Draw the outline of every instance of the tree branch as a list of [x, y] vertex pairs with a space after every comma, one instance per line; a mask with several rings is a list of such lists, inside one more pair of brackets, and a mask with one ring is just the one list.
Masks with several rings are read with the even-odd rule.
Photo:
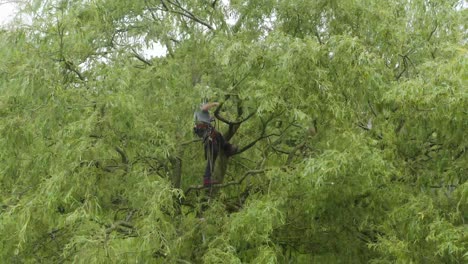
[[314, 33], [320, 45], [323, 45], [323, 43], [319, 34], [318, 29], [316, 29]]
[[399, 56], [403, 58], [403, 68], [401, 72], [396, 76], [396, 80], [398, 81], [401, 77], [403, 74], [404, 73], [407, 71], [407, 63], [405, 57], [406, 59], [406, 55], [400, 55], [399, 53]]
[[438, 25], [437, 20], [434, 28], [431, 32], [427, 40], [428, 41], [430, 41], [433, 35], [437, 29], [438, 27]]
[[[205, 22], [198, 18], [192, 13], [183, 7], [177, 2], [173, 2], [169, 0], [166, 0], [167, 2], [183, 11], [171, 10], [169, 9], [166, 11], [178, 14], [190, 19], [210, 29], [210, 30], [214, 30], [214, 28], [206, 22]], [[165, 8], [167, 8], [167, 6], [164, 2], [164, 0], [161, 0], [161, 1]]]
[[[224, 138], [228, 141], [232, 138], [242, 123], [248, 120], [257, 113], [254, 111], [251, 113], [246, 117], [240, 120], [236, 121], [230, 121], [220, 115], [220, 110], [224, 103], [220, 103], [222, 104], [219, 104], [214, 113], [214, 115], [217, 119], [226, 124], [229, 126], [228, 131], [225, 133]], [[238, 102], [237, 108], [237, 112], [238, 118], [242, 115], [243, 112], [242, 107], [240, 102]], [[230, 95], [226, 95], [226, 100], [230, 99]]]
[[371, 100], [368, 100], [368, 104], [374, 116], [377, 117], [377, 114], [373, 106], [370, 101]]
[[133, 54], [135, 58], [136, 58], [142, 62], [149, 66], [150, 66], [154, 65], [149, 61], [144, 58], [140, 55], [133, 49], [132, 50]]
[[133, 225], [130, 223], [126, 221], [118, 221], [114, 223], [111, 226], [105, 230], [106, 236], [113, 232], [113, 231], [117, 231], [124, 234], [129, 235], [133, 233], [134, 233], [135, 229]]
[[121, 160], [124, 164], [128, 165], [129, 162], [128, 157], [125, 152], [121, 148], [117, 146], [116, 148], [115, 146], [115, 149], [119, 154], [121, 156]]
[[290, 165], [294, 157], [296, 152], [300, 149], [304, 147], [306, 145], [306, 141], [305, 141], [301, 143], [295, 147], [293, 149], [290, 153], [289, 151], [288, 157], [286, 163], [286, 165]]
[[65, 68], [70, 71], [75, 73], [81, 81], [86, 81], [86, 80], [80, 71], [78, 71], [74, 65], [70, 62], [64, 59], [63, 58], [64, 65], [65, 63]]
[[275, 135], [279, 135], [277, 134], [269, 134], [271, 135], [261, 136], [245, 146], [238, 150], [236, 153], [235, 153], [231, 155], [236, 155], [246, 151], [254, 146], [257, 142], [261, 140], [269, 137]]
[[187, 194], [193, 190], [200, 190], [205, 189], [216, 188], [218, 189], [234, 185], [240, 185], [249, 175], [253, 175], [263, 173], [265, 172], [265, 169], [261, 169], [257, 170], [252, 170], [248, 171], [237, 181], [230, 182], [223, 184], [208, 186], [194, 186], [190, 187], [184, 192], [186, 196]]
[[[280, 136], [282, 135], [275, 134], [265, 135], [268, 124], [276, 117], [275, 115], [272, 115], [265, 121], [262, 120], [262, 131], [259, 137], [250, 143], [240, 149], [235, 153], [232, 155], [236, 155], [241, 153], [249, 149], [254, 146], [257, 142], [265, 138], [276, 135], [276, 136]], [[281, 112], [281, 113], [277, 115], [278, 116], [282, 115], [283, 112]]]
[[228, 125], [239, 125], [244, 122], [246, 121], [256, 114], [256, 111], [255, 111], [251, 113], [245, 118], [241, 119], [243, 120], [235, 121], [230, 121], [220, 115], [220, 113], [219, 113], [221, 108], [224, 103], [221, 103], [216, 109], [214, 113], [215, 117], [219, 120]]

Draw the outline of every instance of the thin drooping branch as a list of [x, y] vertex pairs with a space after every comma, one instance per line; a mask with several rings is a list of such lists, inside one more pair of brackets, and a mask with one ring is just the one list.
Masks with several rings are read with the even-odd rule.
[[[401, 72], [396, 76], [396, 80], [398, 81], [402, 76], [403, 74], [409, 70], [408, 68], [408, 66], [410, 63], [412, 67], [417, 71], [417, 70], [414, 64], [409, 56], [412, 51], [411, 50], [404, 54], [405, 55], [397, 54], [402, 58], [403, 64], [403, 68]], [[408, 65], [408, 61], [409, 63]]]
[[136, 58], [142, 62], [149, 66], [150, 66], [154, 65], [149, 61], [144, 58], [133, 49], [132, 50], [133, 54], [135, 58]]
[[130, 223], [126, 221], [121, 221], [123, 220], [113, 223], [111, 226], [105, 230], [106, 236], [107, 236], [114, 231], [116, 231], [124, 234], [129, 235], [135, 232], [135, 227]]
[[318, 31], [318, 29], [316, 29], [314, 33], [320, 45], [323, 45], [323, 43]]
[[228, 182], [224, 184], [215, 185], [211, 186], [194, 186], [190, 187], [184, 192], [186, 196], [187, 194], [194, 190], [200, 190], [205, 189], [216, 188], [218, 189], [234, 185], [239, 185], [250, 175], [260, 174], [265, 172], [265, 169], [260, 169], [258, 170], [252, 170], [248, 171], [237, 181]]
[[167, 3], [165, 3], [165, 0], [161, 0], [161, 2], [167, 11], [173, 13], [181, 15], [198, 23], [210, 29], [210, 30], [214, 30], [214, 29], [211, 25], [195, 16], [193, 13], [181, 6], [178, 2], [174, 2], [170, 0], [166, 0], [168, 3], [176, 7], [182, 11], [174, 10], [172, 10], [168, 8]]
[[222, 102], [216, 109], [214, 113], [215, 117], [219, 120], [228, 125], [239, 125], [244, 122], [246, 121], [256, 114], [256, 112], [255, 111], [249, 114], [247, 117], [237, 121], [230, 121], [225, 118], [219, 114], [220, 110], [223, 104]]
[[432, 37], [438, 28], [438, 24], [436, 20], [435, 24], [436, 23], [434, 28], [429, 35], [428, 39], [426, 40], [429, 41], [430, 41]]
[[[232, 155], [236, 155], [248, 150], [249, 149], [255, 145], [258, 142], [263, 139], [276, 135], [277, 136], [281, 136], [277, 134], [275, 134], [265, 135], [268, 124], [276, 117], [278, 117], [275, 115], [271, 115], [268, 119], [264, 121], [262, 119], [262, 130], [259, 137], [254, 140], [245, 146], [241, 148], [235, 153]], [[281, 112], [278, 116], [282, 114], [284, 112]]]
[[274, 135], [279, 136], [278, 134], [272, 134], [268, 135], [263, 135], [254, 140], [245, 146], [241, 148], [235, 153], [232, 155], [237, 155], [246, 151], [256, 145], [256, 143], [263, 139], [267, 138]]
[[[216, 109], [214, 113], [215, 117], [222, 122], [228, 125], [228, 129], [227, 134], [226, 132], [224, 136], [227, 142], [228, 141], [234, 136], [241, 124], [249, 119], [256, 114], [256, 110], [251, 113], [246, 117], [240, 120], [236, 121], [232, 121], [228, 120], [222, 116], [220, 114], [220, 110], [224, 103], [221, 103]], [[241, 106], [238, 102], [238, 116], [239, 118], [241, 114], [242, 115], [243, 111]], [[226, 100], [229, 99], [229, 94], [226, 98]]]
[[171, 179], [173, 187], [176, 188], [180, 188], [181, 184], [182, 166], [182, 160], [181, 158], [176, 156], [176, 157], [170, 159], [170, 161], [172, 164], [173, 168], [172, 179]]
[[82, 74], [72, 63], [64, 59], [65, 68], [70, 71], [76, 74], [81, 81], [86, 81], [85, 77]]
[[357, 126], [367, 131], [371, 130], [371, 128], [370, 128], [362, 123], [363, 122], [359, 122], [358, 124], [357, 122]]
[[[162, 21], [162, 19], [158, 19], [154, 12], [153, 13], [153, 8], [150, 7], [148, 3], [148, 0], [145, 0], [145, 4], [147, 9], [150, 13], [153, 20], [157, 23], [161, 23]], [[164, 43], [168, 52], [169, 56], [173, 58], [174, 56], [171, 45], [168, 40], [163, 40]], [[161, 1], [163, 5], [164, 7], [165, 5], [165, 10], [163, 11], [167, 11], [168, 10], [163, 1]], [[174, 40], [173, 38], [169, 38], [169, 40]]]
[[374, 108], [371, 102], [369, 101], [371, 100], [368, 100], [368, 104], [374, 116], [377, 117], [377, 113]]
[[407, 59], [407, 55], [405, 54], [406, 55], [397, 54], [402, 58], [403, 68], [400, 73], [396, 76], [396, 80], [398, 81], [401, 77], [407, 70], [408, 66]]
[[303, 141], [303, 142], [299, 144], [291, 150], [292, 151], [288, 153], [288, 157], [286, 163], [286, 165], [290, 165], [293, 160], [295, 156], [295, 153], [306, 145], [307, 141]]
[[129, 163], [128, 157], [124, 151], [124, 150], [121, 149], [121, 148], [117, 146], [116, 148], [115, 146], [115, 149], [119, 154], [121, 157], [121, 159], [122, 163], [127, 164]]
[[162, 4], [165, 10], [165, 11], [169, 11], [169, 9], [165, 2], [163, 1], [165, 0], [161, 0], [161, 4]]

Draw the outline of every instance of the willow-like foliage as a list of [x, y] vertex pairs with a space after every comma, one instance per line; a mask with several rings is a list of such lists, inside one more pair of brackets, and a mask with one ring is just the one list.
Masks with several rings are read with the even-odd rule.
[[[82, 1], [53, 0], [24, 2], [21, 12], [32, 21], [0, 31], [0, 259], [8, 263], [460, 263], [468, 261], [467, 223], [468, 219], [467, 148], [468, 115], [467, 12], [462, 1], [397, 0], [391, 1], [359, 0], [334, 1], [274, 0], [217, 1], [195, 0], [104, 0]], [[206, 163], [202, 145], [192, 132], [192, 115], [204, 98], [222, 102], [216, 113], [219, 118], [215, 127], [240, 149], [232, 158], [221, 153], [214, 175], [222, 184], [209, 189], [200, 186]], [[148, 51], [156, 49], [166, 55], [152, 57]]]

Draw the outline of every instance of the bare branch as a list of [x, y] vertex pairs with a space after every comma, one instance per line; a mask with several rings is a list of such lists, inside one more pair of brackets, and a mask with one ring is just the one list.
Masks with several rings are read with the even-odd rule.
[[161, 4], [162, 4], [166, 11], [169, 11], [169, 9], [165, 2], [163, 1], [165, 0], [161, 0]]
[[278, 134], [269, 134], [271, 135], [261, 136], [248, 144], [237, 151], [237, 152], [233, 154], [231, 155], [236, 155], [246, 151], [254, 146], [257, 142], [261, 140], [275, 135], [278, 136]]
[[253, 175], [263, 173], [265, 172], [265, 169], [260, 169], [258, 170], [252, 170], [248, 171], [237, 181], [230, 182], [223, 184], [214, 185], [210, 186], [194, 186], [190, 187], [184, 192], [186, 196], [187, 194], [193, 190], [200, 190], [205, 189], [216, 188], [218, 189], [234, 185], [240, 185], [249, 175]]
[[371, 100], [368, 100], [368, 104], [374, 116], [377, 117], [377, 114], [373, 106], [370, 101]]
[[78, 71], [74, 65], [70, 62], [64, 59], [63, 58], [64, 65], [65, 63], [65, 68], [69, 71], [74, 72], [78, 77], [81, 81], [86, 81], [86, 80], [83, 75], [82, 75], [80, 71]]
[[[169, 3], [183, 11], [172, 10], [168, 9], [167, 11], [173, 13], [181, 15], [198, 23], [210, 29], [210, 30], [214, 30], [214, 29], [211, 25], [204, 21], [203, 21], [197, 17], [192, 13], [180, 5], [181, 4], [177, 2], [173, 2], [169, 0], [165, 0]], [[167, 6], [164, 2], [164, 0], [161, 0], [162, 4], [167, 8]]]
[[235, 121], [230, 121], [220, 115], [220, 110], [223, 104], [222, 102], [216, 109], [214, 113], [215, 117], [219, 120], [228, 125], [239, 125], [244, 122], [246, 121], [256, 114], [256, 111], [255, 111], [251, 113], [245, 118], [241, 119], [243, 120]]
[[433, 35], [436, 31], [438, 27], [438, 24], [436, 20], [436, 24], [434, 28], [431, 32], [427, 40], [428, 41], [430, 41]]
[[367, 131], [372, 130], [369, 128], [361, 122], [360, 122], [356, 125], [359, 127]]
[[149, 61], [147, 60], [139, 54], [133, 49], [132, 50], [133, 54], [135, 58], [136, 58], [142, 62], [149, 66], [150, 66], [154, 65]]
[[276, 117], [280, 116], [284, 112], [282, 112], [277, 115], [271, 115], [268, 119], [264, 121], [262, 119], [262, 131], [259, 137], [245, 146], [240, 149], [235, 153], [232, 155], [236, 155], [241, 153], [249, 149], [254, 146], [257, 142], [263, 139], [267, 138], [271, 136], [281, 136], [281, 134], [273, 134], [265, 135], [268, 124]]
[[[118, 221], [114, 223], [110, 226], [110, 227], [105, 230], [106, 235], [108, 235], [114, 231], [119, 231], [117, 232], [123, 233], [128, 235], [134, 232], [135, 228], [134, 227], [131, 223], [124, 221]], [[127, 230], [128, 229], [130, 230]]]
[[316, 29], [314, 33], [320, 45], [323, 45], [323, 43], [319, 34], [318, 29]]
[[294, 157], [296, 152], [300, 149], [302, 148], [306, 145], [306, 141], [305, 141], [301, 143], [295, 147], [294, 148], [291, 152], [290, 151], [287, 159], [286, 164], [286, 165], [290, 165]]
[[129, 163], [128, 157], [124, 151], [124, 150], [121, 149], [121, 148], [117, 146], [116, 148], [115, 146], [115, 149], [119, 154], [121, 157], [121, 159], [122, 163], [127, 164]]

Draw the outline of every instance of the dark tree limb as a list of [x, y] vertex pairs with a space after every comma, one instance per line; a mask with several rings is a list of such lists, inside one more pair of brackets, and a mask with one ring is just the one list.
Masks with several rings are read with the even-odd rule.
[[284, 150], [283, 150], [276, 148], [278, 147], [272, 146], [272, 148], [275, 152], [287, 155], [291, 154], [292, 153]]
[[361, 122], [360, 122], [356, 124], [358, 125], [357, 126], [367, 131], [372, 130], [369, 128]]
[[275, 115], [271, 115], [268, 119], [264, 121], [262, 119], [262, 131], [259, 137], [251, 142], [245, 146], [241, 148], [235, 153], [232, 155], [236, 155], [248, 150], [249, 149], [255, 145], [258, 142], [263, 139], [267, 138], [271, 136], [280, 136], [282, 135], [274, 134], [265, 135], [266, 133], [266, 129], [269, 123], [276, 117], [282, 115], [283, 112], [279, 113], [281, 114]]
[[69, 71], [70, 71], [76, 74], [81, 81], [86, 81], [85, 77], [84, 77], [80, 71], [78, 71], [74, 65], [74, 64], [64, 59], [65, 68]]
[[[157, 23], [161, 23], [162, 21], [162, 19], [158, 19], [156, 15], [155, 15], [153, 11], [154, 9], [149, 6], [148, 1], [149, 0], [145, 0], [145, 4], [147, 9], [150, 13], [153, 20]], [[172, 48], [168, 40], [163, 40], [164, 43], [168, 52], [169, 56], [173, 58], [174, 56]], [[161, 1], [164, 7], [165, 5], [165, 10], [161, 10], [164, 11], [168, 11], [168, 9], [164, 2], [162, 1]], [[171, 40], [177, 43], [179, 43], [179, 42], [172, 38], [169, 38], [169, 40]]]
[[234, 185], [239, 185], [250, 175], [260, 174], [265, 172], [265, 169], [260, 169], [258, 170], [251, 170], [246, 172], [238, 181], [228, 182], [224, 184], [221, 184], [209, 186], [193, 186], [188, 188], [184, 193], [187, 195], [193, 190], [200, 190], [205, 189], [216, 188], [218, 189]]
[[428, 39], [426, 40], [429, 41], [430, 41], [433, 35], [436, 31], [438, 29], [438, 25], [437, 20], [434, 28], [429, 35]]
[[222, 105], [224, 104], [222, 102], [216, 109], [214, 113], [215, 117], [219, 120], [228, 125], [239, 125], [248, 120], [256, 114], [256, 112], [255, 111], [249, 114], [247, 117], [237, 121], [230, 121], [220, 115], [220, 112], [219, 114]]
[[163, 6], [165, 10], [165, 11], [169, 11], [169, 9], [165, 2], [163, 1], [165, 0], [162, 0], [160, 1]]
[[323, 43], [319, 34], [318, 29], [316, 29], [314, 33], [320, 45], [323, 45]]
[[401, 56], [403, 59], [403, 68], [400, 73], [396, 76], [396, 77], [397, 82], [401, 77], [407, 70], [407, 62], [406, 60], [407, 56], [405, 55], [398, 55]]
[[462, 150], [454, 156], [453, 160], [456, 160], [460, 158], [466, 151], [464, 148], [463, 150]]
[[124, 164], [128, 165], [129, 161], [127, 154], [124, 151], [124, 150], [117, 146], [116, 148], [115, 146], [115, 149], [119, 154], [121, 156], [121, 160]]
[[[242, 123], [248, 120], [256, 114], [256, 111], [255, 111], [251, 113], [246, 117], [240, 120], [236, 121], [231, 121], [227, 119], [220, 115], [220, 110], [224, 103], [221, 103], [216, 109], [214, 113], [214, 116], [219, 120], [224, 123], [228, 125], [228, 130], [224, 135], [225, 140], [228, 141], [233, 137]], [[237, 106], [237, 110], [238, 118], [243, 112], [242, 107], [240, 103], [239, 102]], [[229, 94], [228, 96], [227, 94], [226, 99], [226, 100], [230, 98]]]
[[[177, 1], [174, 2], [170, 0], [161, 0], [161, 2], [163, 5], [167, 10], [167, 12], [178, 14], [196, 22], [210, 29], [210, 30], [214, 30], [214, 29], [211, 25], [195, 16], [193, 13], [181, 6], [179, 2]], [[173, 10], [169, 9], [165, 1], [176, 7], [183, 11]]]
[[374, 108], [371, 102], [369, 101], [371, 100], [368, 100], [368, 104], [371, 110], [371, 111], [375, 117], [377, 117], [377, 113]]
[[295, 153], [306, 145], [306, 141], [305, 141], [301, 143], [295, 147], [294, 148], [290, 153], [289, 151], [288, 157], [286, 163], [286, 165], [290, 165], [295, 155]]
[[269, 135], [265, 135], [261, 136], [258, 138], [254, 140], [245, 146], [241, 148], [235, 153], [232, 155], [236, 155], [246, 151], [254, 146], [255, 146], [255, 144], [261, 140], [262, 140], [271, 136], [278, 136], [278, 134], [271, 134]]
[[409, 56], [409, 55], [412, 51], [411, 50], [407, 52], [407, 53], [403, 55], [399, 54], [399, 55], [402, 59], [403, 63], [403, 68], [400, 73], [396, 76], [396, 80], [399, 80], [404, 73], [408, 71], [408, 61], [414, 69], [417, 70], [414, 64]]
[[126, 221], [118, 221], [114, 223], [111, 226], [105, 230], [106, 236], [107, 236], [114, 231], [128, 235], [129, 235], [135, 232], [135, 227], [130, 223]]
[[132, 48], [133, 56], [136, 58], [140, 61], [149, 66], [150, 66], [154, 65], [149, 61], [147, 60], [139, 54], [133, 49]]

